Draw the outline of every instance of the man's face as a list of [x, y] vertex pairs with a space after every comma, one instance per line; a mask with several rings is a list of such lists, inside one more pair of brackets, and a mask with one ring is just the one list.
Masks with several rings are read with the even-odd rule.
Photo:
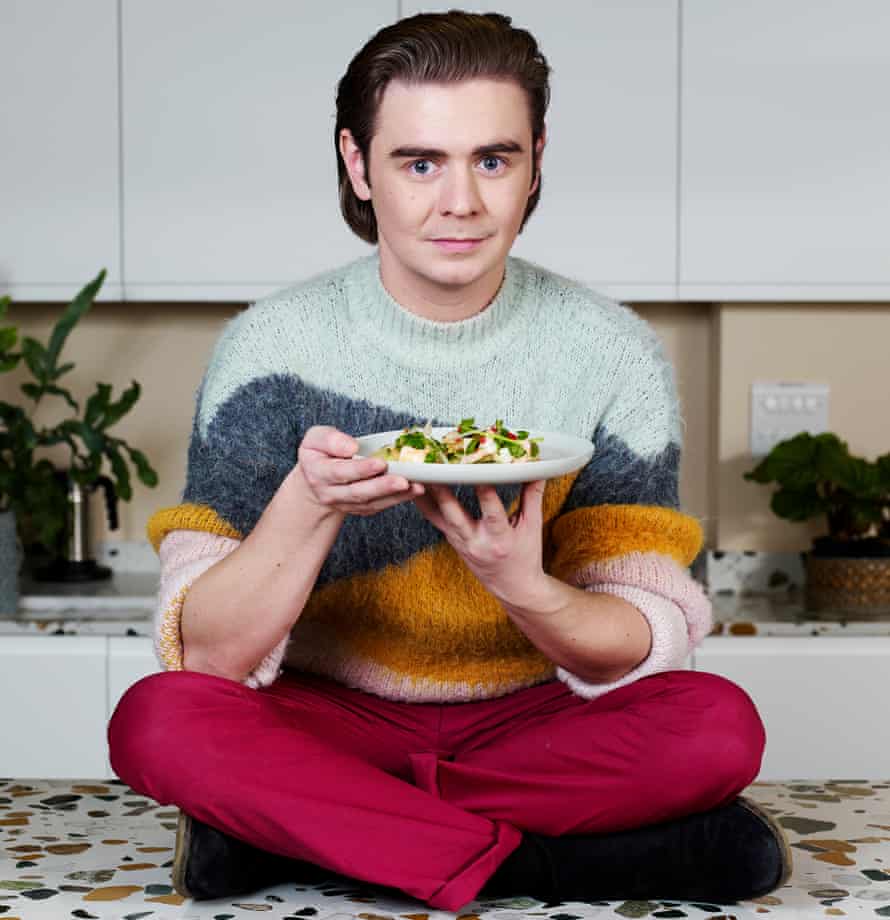
[[[392, 293], [429, 301], [456, 304], [501, 281], [504, 262], [520, 228], [532, 187], [534, 162], [529, 111], [526, 96], [515, 82], [483, 79], [449, 84], [410, 85], [393, 81], [386, 88], [378, 112], [376, 131], [370, 146], [370, 188], [353, 177], [353, 187], [359, 197], [372, 202], [377, 222], [382, 273]], [[362, 163], [351, 144], [354, 163]]]

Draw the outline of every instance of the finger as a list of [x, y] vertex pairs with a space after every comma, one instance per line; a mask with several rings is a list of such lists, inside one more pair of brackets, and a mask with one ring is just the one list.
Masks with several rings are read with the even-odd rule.
[[487, 526], [497, 528], [506, 528], [509, 524], [506, 511], [501, 500], [493, 486], [485, 484], [476, 486], [476, 492], [482, 514], [482, 519]]
[[[427, 493], [423, 495], [419, 495], [414, 498], [414, 503], [422, 515], [439, 530], [444, 532], [448, 526], [439, 512], [437, 504]], [[429, 485], [426, 490], [429, 490]]]
[[352, 457], [358, 449], [358, 442], [352, 437], [333, 426], [323, 425], [316, 425], [307, 430], [300, 444], [308, 449], [320, 451], [334, 457]]
[[[332, 482], [336, 484], [347, 484], [377, 477], [384, 473], [387, 469], [387, 463], [379, 458], [353, 459], [333, 460], [331, 464], [332, 474]], [[404, 479], [402, 476], [399, 481], [402, 488], [406, 488]]]
[[520, 511], [523, 518], [527, 518], [536, 526], [540, 526], [542, 519], [543, 498], [546, 486], [546, 480], [537, 480], [526, 483], [523, 489]]
[[471, 530], [473, 523], [454, 494], [448, 486], [428, 484], [427, 488], [435, 501], [436, 509], [446, 525], [459, 535], [465, 537]]

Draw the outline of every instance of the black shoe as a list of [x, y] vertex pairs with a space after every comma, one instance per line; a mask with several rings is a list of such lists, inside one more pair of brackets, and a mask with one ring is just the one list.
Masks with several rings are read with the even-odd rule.
[[330, 873], [316, 866], [262, 850], [208, 825], [180, 811], [177, 828], [172, 874], [173, 888], [182, 896], [196, 900], [204, 900], [251, 893], [277, 884], [295, 881], [310, 883], [329, 877]]
[[478, 897], [498, 897], [524, 894], [547, 902], [617, 900], [663, 900], [696, 901], [723, 904], [759, 897], [785, 885], [792, 871], [791, 852], [782, 830], [768, 814], [748, 799], [740, 796], [731, 803], [703, 813], [630, 830], [593, 835], [571, 835], [551, 837], [526, 832], [518, 849], [506, 860], [480, 892]]

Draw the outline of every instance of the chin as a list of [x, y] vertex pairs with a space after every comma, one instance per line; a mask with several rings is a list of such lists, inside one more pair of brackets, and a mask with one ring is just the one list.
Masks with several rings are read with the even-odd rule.
[[482, 267], [475, 265], [464, 264], [460, 265], [443, 266], [428, 272], [428, 276], [440, 284], [451, 286], [465, 286], [475, 282], [484, 276], [490, 267], [486, 266]]

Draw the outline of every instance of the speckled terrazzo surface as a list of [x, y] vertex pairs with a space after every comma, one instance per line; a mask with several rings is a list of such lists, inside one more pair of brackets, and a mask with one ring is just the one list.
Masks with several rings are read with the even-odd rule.
[[[239, 898], [206, 902], [185, 900], [174, 892], [169, 881], [178, 811], [136, 794], [120, 781], [53, 781], [0, 779], [0, 833], [4, 852], [0, 864], [0, 920], [35, 920], [39, 918], [91, 920], [193, 920], [239, 920], [261, 916], [273, 920], [349, 920], [453, 918], [459, 915], [429, 909], [421, 902], [335, 875], [314, 885], [284, 884]], [[839, 780], [822, 782], [754, 783], [745, 793], [773, 813], [788, 835], [794, 855], [794, 871], [788, 885], [758, 900], [724, 905], [658, 901], [545, 904], [525, 897], [472, 902], [459, 914], [462, 919], [520, 920], [529, 917], [569, 920], [584, 918], [761, 918], [770, 913], [778, 920], [815, 917], [890, 917], [890, 781]]]

